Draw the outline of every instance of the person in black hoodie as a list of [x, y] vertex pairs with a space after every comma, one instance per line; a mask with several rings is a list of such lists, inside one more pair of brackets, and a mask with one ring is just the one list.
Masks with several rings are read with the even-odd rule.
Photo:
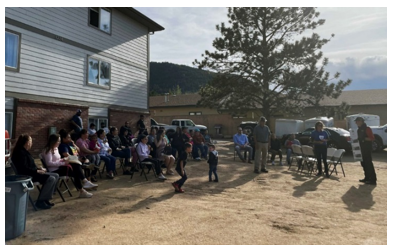
[[[112, 156], [121, 158], [125, 158], [125, 167], [131, 167], [131, 150], [122, 144], [121, 139], [118, 135], [118, 130], [115, 126], [110, 128], [110, 132], [111, 133], [107, 134], [108, 143], [112, 150]], [[125, 174], [131, 174], [130, 170], [126, 170], [122, 173]]]
[[357, 133], [362, 156], [361, 166], [363, 167], [365, 178], [358, 181], [368, 184], [372, 185], [376, 185], [377, 180], [374, 166], [372, 160], [372, 142], [375, 138], [372, 131], [370, 127], [367, 126], [362, 117], [356, 117], [355, 121], [358, 127]]
[[176, 132], [171, 134], [169, 138], [171, 140], [171, 144], [172, 148], [173, 148], [177, 151], [177, 155], [180, 156], [181, 152], [184, 151], [184, 147], [185, 141], [183, 137], [183, 133], [182, 132], [181, 127], [177, 127], [176, 130]]
[[31, 155], [28, 151], [32, 146], [32, 138], [28, 135], [24, 135], [20, 135], [12, 152], [11, 158], [12, 162], [17, 170], [16, 174], [32, 176], [32, 182], [39, 182], [43, 185], [35, 205], [41, 209], [50, 209], [54, 204], [49, 201], [54, 193], [59, 175], [55, 173], [47, 173], [45, 168], [38, 168], [34, 161], [33, 157]]
[[209, 182], [212, 182], [212, 173], [214, 174], [215, 178], [214, 182], [218, 182], [218, 176], [216, 172], [217, 171], [218, 159], [218, 153], [215, 149], [215, 147], [213, 144], [209, 144], [209, 158], [207, 162], [208, 162], [209, 166]]

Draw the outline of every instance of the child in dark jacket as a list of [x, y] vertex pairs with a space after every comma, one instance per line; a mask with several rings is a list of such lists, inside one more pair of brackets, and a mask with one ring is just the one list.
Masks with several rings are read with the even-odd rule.
[[207, 162], [208, 162], [209, 166], [209, 182], [212, 182], [212, 173], [214, 174], [215, 178], [214, 182], [218, 182], [218, 176], [216, 172], [217, 171], [218, 159], [218, 153], [215, 149], [215, 146], [212, 144], [210, 144], [209, 147], [209, 158]]

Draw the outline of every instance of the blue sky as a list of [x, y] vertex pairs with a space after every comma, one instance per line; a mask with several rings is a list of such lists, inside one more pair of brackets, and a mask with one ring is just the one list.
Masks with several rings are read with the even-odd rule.
[[[325, 19], [325, 24], [314, 31], [324, 38], [329, 38], [333, 32], [335, 36], [322, 50], [325, 57], [329, 58], [329, 64], [327, 70], [333, 74], [337, 71], [341, 73], [342, 79], [353, 79], [352, 84], [344, 90], [379, 89], [387, 89], [387, 8], [379, 8], [369, 7], [365, 8], [355, 7], [346, 8], [342, 7], [336, 8], [330, 7], [316, 9], [321, 13], [320, 18]], [[227, 20], [227, 9], [222, 7], [188, 7], [184, 8], [158, 7], [134, 7], [139, 11], [163, 26], [166, 29], [151, 36], [151, 46], [150, 55], [151, 61], [163, 62], [163, 61], [192, 66], [192, 61], [201, 59], [201, 55], [205, 50], [214, 51], [212, 41], [221, 34], [215, 29], [215, 25]]]

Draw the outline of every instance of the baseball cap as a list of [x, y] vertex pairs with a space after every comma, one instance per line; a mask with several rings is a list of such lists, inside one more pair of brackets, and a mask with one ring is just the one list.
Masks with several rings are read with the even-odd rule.
[[357, 117], [355, 120], [355, 122], [358, 121], [363, 121], [365, 120], [361, 117]]
[[196, 132], [200, 132], [200, 129], [196, 128], [198, 129], [193, 130]]
[[79, 109], [78, 108], [77, 113], [82, 113], [82, 111], [83, 110]]
[[260, 119], [260, 122], [263, 122], [261, 121], [266, 122], [267, 121], [265, 117], [262, 116]]

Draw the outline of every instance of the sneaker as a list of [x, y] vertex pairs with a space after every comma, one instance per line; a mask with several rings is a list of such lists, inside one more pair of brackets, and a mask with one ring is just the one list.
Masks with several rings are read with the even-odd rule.
[[106, 177], [109, 179], [113, 179], [114, 177], [112, 172], [112, 174], [108, 173], [107, 172]]
[[97, 182], [97, 179], [95, 175], [93, 175], [89, 178], [91, 178], [91, 182]]
[[174, 172], [168, 171], [167, 170], [166, 175], [174, 175]]
[[36, 201], [35, 206], [40, 209], [50, 209], [52, 206], [46, 204], [45, 201]]
[[273, 167], [275, 164], [273, 160], [271, 164], [272, 164]]
[[180, 193], [184, 193], [185, 191], [183, 189], [179, 188], [178, 190], [175, 190], [175, 192]]
[[195, 160], [200, 161], [202, 160], [200, 159], [202, 158], [198, 157], [196, 158], [195, 159]]
[[365, 178], [363, 179], [359, 179], [359, 182], [363, 182], [363, 183], [367, 181]]
[[179, 189], [178, 184], [175, 182], [173, 182], [172, 185], [175, 189], [175, 191], [178, 191]]
[[90, 181], [86, 181], [83, 186], [84, 190], [85, 189], [95, 188], [99, 186], [96, 184], [91, 183]]
[[215, 179], [214, 182], [219, 182], [218, 179]]
[[158, 179], [163, 180], [167, 180], [167, 178], [162, 174], [161, 173], [158, 177]]
[[91, 198], [93, 194], [86, 191], [84, 191], [80, 193], [79, 198]]
[[268, 170], [264, 169], [263, 170], [262, 168], [261, 173], [268, 173]]
[[322, 176], [322, 172], [319, 172], [315, 175], [318, 176]]

